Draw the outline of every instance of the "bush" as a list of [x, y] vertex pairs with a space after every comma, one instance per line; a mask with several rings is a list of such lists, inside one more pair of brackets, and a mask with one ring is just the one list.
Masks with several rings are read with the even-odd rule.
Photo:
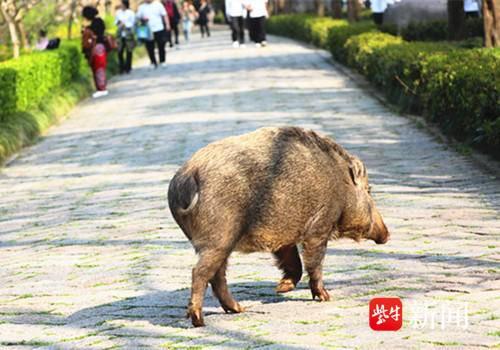
[[[311, 16], [292, 15], [273, 17], [274, 33], [310, 42], [324, 43], [324, 28], [318, 23], [329, 23], [328, 29], [327, 44], [335, 59], [357, 69], [386, 94], [389, 100], [403, 109], [422, 113], [428, 118], [439, 125], [444, 132], [460, 140], [478, 147], [500, 159], [500, 49], [475, 48], [482, 40], [476, 36], [482, 30], [476, 20], [467, 20], [466, 31], [470, 38], [461, 42], [433, 42], [405, 41], [396, 36], [378, 32], [372, 23], [342, 24], [333, 25], [330, 19], [326, 22], [321, 22]], [[415, 25], [406, 30], [406, 38], [413, 40], [418, 38], [423, 40], [447, 38], [443, 31], [448, 28], [442, 25], [434, 28]]]
[[332, 29], [333, 31], [342, 27], [347, 27], [349, 23], [345, 20], [326, 18], [322, 18], [321, 20], [317, 19], [309, 21], [310, 25], [311, 34], [311, 40], [313, 44], [317, 46], [322, 48], [329, 49], [330, 42], [329, 41], [329, 34]]
[[[0, 63], [0, 164], [9, 156], [20, 149], [24, 145], [29, 143], [71, 109], [79, 100], [88, 95], [91, 90], [91, 74], [88, 65], [81, 52], [79, 40], [64, 42], [59, 49], [52, 51], [45, 51], [22, 56], [16, 60], [10, 60]], [[112, 75], [118, 71], [118, 63], [116, 51], [108, 54], [108, 76]], [[135, 50], [135, 54], [144, 55], [144, 50]]]
[[348, 39], [353, 36], [358, 35], [365, 32], [377, 32], [375, 25], [371, 22], [359, 22], [351, 25], [347, 25], [330, 29], [328, 35], [328, 46], [334, 58], [343, 63], [347, 63], [347, 51], [345, 45]]
[[400, 44], [402, 43], [402, 38], [388, 34], [377, 32], [369, 32], [354, 36], [353, 36], [345, 42], [344, 48], [346, 52], [346, 61], [348, 65], [354, 67], [363, 74], [367, 74], [368, 64], [368, 60], [374, 50], [382, 48], [389, 45]]
[[[448, 22], [445, 20], [433, 20], [435, 21], [419, 22], [412, 22], [406, 27], [402, 29], [401, 34], [404, 40], [409, 41], [443, 41], [448, 39]], [[484, 28], [482, 19], [478, 18], [479, 19], [467, 19], [464, 24], [464, 39], [476, 37], [484, 37]]]
[[267, 22], [267, 29], [270, 33], [290, 37], [313, 44], [319, 47], [327, 49], [329, 46], [329, 31], [334, 28], [347, 27], [349, 23], [345, 20], [339, 19], [334, 19], [326, 17], [317, 17], [310, 15], [292, 14], [290, 15], [281, 15], [271, 17]]
[[[38, 105], [47, 94], [53, 89], [68, 84], [75, 77], [79, 75], [81, 55], [75, 46], [64, 46], [57, 50], [22, 56], [19, 59], [6, 61], [0, 64], [0, 91], [4, 91], [0, 95], [0, 105], [5, 107], [0, 110], [0, 119], [6, 115], [15, 111], [25, 111], [34, 106]], [[12, 77], [7, 79], [4, 77]]]
[[499, 152], [500, 144], [500, 49], [474, 49], [435, 54], [426, 60], [425, 68], [422, 72], [422, 79], [425, 83], [423, 90], [422, 97], [426, 112], [430, 119], [440, 125], [445, 132], [451, 134], [460, 140], [468, 142], [489, 150]]

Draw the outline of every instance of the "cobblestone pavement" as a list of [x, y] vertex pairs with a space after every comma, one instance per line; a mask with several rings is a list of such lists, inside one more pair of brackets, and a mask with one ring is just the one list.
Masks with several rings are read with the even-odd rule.
[[[196, 37], [191, 46], [168, 52], [169, 68], [155, 71], [139, 68], [131, 75], [113, 80], [110, 97], [82, 103], [65, 123], [53, 129], [41, 142], [26, 150], [0, 173], [0, 347], [18, 348], [73, 349], [148, 348], [258, 348], [267, 349], [380, 348], [482, 348], [499, 346], [500, 313], [499, 284], [500, 181], [460, 154], [439, 143], [412, 122], [388, 110], [327, 63], [316, 51], [288, 40], [271, 37], [269, 48], [232, 49], [227, 31], [219, 31], [209, 40], [201, 41]], [[269, 254], [231, 255], [228, 280], [234, 295], [249, 311], [238, 315], [226, 315], [208, 291], [205, 310], [207, 327], [195, 330], [184, 317], [189, 294], [191, 268], [197, 259], [192, 248], [165, 208], [168, 182], [180, 164], [201, 146], [226, 136], [247, 132], [262, 126], [289, 124], [308, 127], [329, 135], [366, 162], [372, 180], [375, 198], [393, 237], [387, 245], [348, 241], [330, 242], [325, 265], [325, 281], [333, 300], [327, 303], [312, 302], [305, 280], [290, 294], [278, 295], [273, 291], [280, 274]], [[373, 332], [368, 326], [368, 301], [375, 296], [400, 296], [403, 301], [404, 325], [399, 332]], [[466, 311], [468, 328], [463, 330]]]

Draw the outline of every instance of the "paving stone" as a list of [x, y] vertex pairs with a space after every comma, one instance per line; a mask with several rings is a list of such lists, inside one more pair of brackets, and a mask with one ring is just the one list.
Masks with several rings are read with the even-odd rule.
[[[195, 38], [190, 46], [168, 52], [168, 68], [150, 71], [143, 60], [131, 75], [112, 79], [108, 98], [84, 101], [64, 123], [51, 129], [41, 141], [25, 150], [0, 175], [0, 347], [12, 349], [211, 348], [310, 349], [343, 348], [483, 348], [499, 346], [500, 198], [500, 180], [476, 166], [472, 160], [441, 144], [411, 121], [389, 110], [326, 62], [317, 51], [287, 39], [272, 37], [268, 48], [232, 49], [227, 30], [218, 30], [208, 41]], [[334, 300], [326, 304], [312, 301], [305, 281], [287, 295], [277, 295], [273, 290], [280, 276], [269, 254], [232, 254], [227, 278], [234, 295], [249, 311], [238, 315], [226, 315], [208, 291], [205, 310], [207, 327], [195, 330], [184, 317], [190, 292], [190, 270], [197, 261], [193, 249], [168, 212], [166, 197], [168, 182], [177, 169], [194, 151], [212, 141], [271, 125], [297, 125], [311, 128], [331, 136], [366, 163], [373, 184], [374, 196], [393, 236], [387, 245], [343, 240], [330, 243], [325, 261], [325, 282]], [[452, 325], [418, 328], [411, 325], [412, 305], [432, 304], [434, 310], [448, 303], [468, 303], [468, 330]], [[368, 325], [368, 303], [372, 297], [401, 296], [406, 313], [403, 328], [397, 332], [373, 332]]]

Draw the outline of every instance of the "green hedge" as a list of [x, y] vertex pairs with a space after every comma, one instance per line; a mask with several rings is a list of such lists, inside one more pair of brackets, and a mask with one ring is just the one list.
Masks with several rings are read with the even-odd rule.
[[[0, 62], [0, 164], [24, 145], [28, 144], [65, 114], [80, 100], [90, 93], [93, 84], [90, 70], [87, 62], [81, 53], [79, 40], [64, 42], [59, 49], [23, 55], [19, 59]], [[118, 70], [118, 62], [116, 53], [109, 53], [108, 58], [108, 76], [114, 75]]]
[[376, 31], [375, 25], [371, 22], [359, 22], [351, 25], [347, 25], [340, 28], [333, 28], [329, 30], [328, 37], [328, 44], [325, 48], [330, 50], [334, 58], [339, 61], [343, 63], [347, 63], [347, 50], [345, 46], [346, 42], [352, 37], [366, 32], [372, 32]]
[[456, 50], [446, 54], [442, 53], [433, 55], [427, 58], [425, 68], [422, 72], [422, 79], [425, 83], [423, 90], [422, 97], [427, 116], [433, 121], [439, 124], [443, 130], [459, 139], [478, 145], [491, 152], [500, 152], [500, 49], [474, 49], [472, 50]]
[[[476, 45], [476, 39], [460, 43], [440, 42], [408, 42], [397, 36], [379, 32], [369, 23], [362, 22], [354, 25], [328, 26], [327, 42], [319, 41], [321, 47], [330, 49], [334, 58], [356, 69], [383, 91], [391, 102], [395, 103], [403, 109], [422, 113], [427, 118], [439, 125], [444, 132], [453, 136], [459, 140], [478, 147], [500, 159], [500, 49], [466, 49]], [[314, 37], [323, 38], [325, 29], [314, 31], [325, 19], [317, 20], [311, 16], [295, 16], [277, 16], [270, 18], [269, 32], [312, 42]], [[297, 24], [306, 22], [309, 33], [297, 33]], [[296, 28], [293, 32], [290, 28]]]
[[55, 88], [69, 84], [75, 78], [79, 75], [80, 69], [81, 55], [77, 47], [70, 45], [64, 45], [60, 49], [47, 52], [35, 53], [23, 56], [16, 60], [11, 60], [0, 63], [0, 104], [3, 108], [0, 111], [0, 120], [6, 116], [16, 111], [26, 111], [33, 107], [38, 105], [47, 94]]
[[[442, 41], [447, 40], [449, 36], [448, 29], [448, 22], [445, 20], [433, 20], [435, 21], [417, 22], [412, 22], [406, 27], [402, 29], [401, 34], [404, 40], [411, 41]], [[484, 28], [482, 18], [476, 19], [467, 19], [464, 23], [464, 30], [463, 34], [464, 38], [483, 37], [484, 35]]]

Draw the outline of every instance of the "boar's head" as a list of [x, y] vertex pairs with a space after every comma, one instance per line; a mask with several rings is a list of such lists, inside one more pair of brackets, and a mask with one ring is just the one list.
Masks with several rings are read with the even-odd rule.
[[370, 186], [368, 182], [368, 175], [365, 166], [357, 157], [351, 156], [351, 161], [349, 165], [349, 177], [347, 181], [349, 188], [346, 195], [346, 205], [340, 219], [337, 227], [339, 237], [347, 237], [352, 238], [358, 241], [361, 239], [370, 239], [374, 241], [378, 244], [383, 244], [387, 242], [390, 235], [386, 226], [383, 221], [382, 217], [376, 207], [374, 201], [371, 196]]

